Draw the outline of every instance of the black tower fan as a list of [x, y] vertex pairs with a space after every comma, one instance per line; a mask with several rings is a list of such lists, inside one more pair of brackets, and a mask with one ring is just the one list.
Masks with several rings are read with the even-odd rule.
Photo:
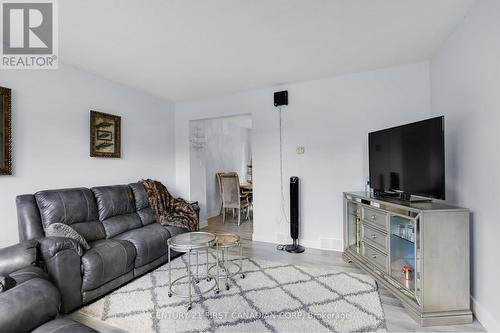
[[299, 228], [299, 178], [295, 176], [290, 178], [290, 227], [291, 237], [293, 240], [293, 244], [287, 245], [285, 247], [285, 251], [293, 253], [301, 253], [305, 251], [304, 247], [298, 244]]

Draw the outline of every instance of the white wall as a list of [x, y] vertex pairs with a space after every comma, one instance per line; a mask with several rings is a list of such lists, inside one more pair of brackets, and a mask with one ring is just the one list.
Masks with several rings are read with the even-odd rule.
[[[155, 178], [165, 182], [170, 188], [175, 187], [174, 118], [174, 104], [164, 101], [97, 77], [71, 67], [61, 65], [59, 70], [0, 71], [0, 86], [12, 88], [13, 164], [14, 176], [0, 176], [0, 248], [15, 243], [18, 239], [15, 199], [16, 195], [40, 190], [64, 187], [106, 185], [133, 182], [145, 177]], [[122, 159], [94, 158], [89, 157], [89, 110], [95, 110], [122, 116]]]
[[[196, 194], [189, 190], [200, 186], [190, 183], [189, 137], [189, 120], [243, 114], [253, 114], [252, 146], [254, 185], [254, 240], [273, 242], [288, 241], [289, 226], [281, 220], [280, 206], [278, 113], [273, 104], [273, 92], [282, 89], [288, 89], [290, 105], [284, 109], [284, 136], [285, 196], [288, 196], [288, 178], [293, 175], [301, 177], [301, 241], [306, 246], [341, 250], [342, 244], [342, 191], [362, 190], [364, 181], [368, 173], [367, 132], [429, 117], [430, 109], [429, 63], [420, 63], [381, 70], [341, 76], [334, 78], [246, 92], [218, 98], [176, 104], [176, 160], [177, 188], [186, 196], [196, 201]], [[295, 155], [295, 147], [301, 145], [305, 146], [305, 155]]]
[[250, 161], [251, 157], [250, 130], [247, 126], [247, 119], [251, 120], [250, 116], [243, 116], [239, 117], [230, 117], [190, 121], [191, 132], [197, 127], [201, 135], [205, 137], [206, 142], [203, 149], [195, 149], [192, 143], [190, 153], [191, 179], [205, 180], [206, 184], [205, 189], [205, 193], [201, 192], [204, 187], [198, 187], [198, 182], [192, 182], [192, 193], [197, 192], [196, 198], [199, 202], [202, 211], [200, 215], [200, 221], [203, 226], [206, 222], [206, 218], [218, 215], [220, 208], [220, 197], [218, 185], [216, 177], [216, 172], [228, 172], [233, 171], [237, 172], [242, 182], [246, 180], [246, 166]]
[[446, 123], [446, 156], [447, 196], [448, 201], [470, 208], [472, 212], [471, 242], [472, 248], [471, 258], [473, 307], [476, 315], [483, 325], [490, 331], [500, 331], [500, 293], [499, 282], [500, 270], [497, 257], [500, 253], [498, 206], [500, 202], [500, 129], [500, 0], [482, 0], [466, 16], [436, 53], [431, 62], [431, 79], [432, 113], [436, 115], [444, 114]]

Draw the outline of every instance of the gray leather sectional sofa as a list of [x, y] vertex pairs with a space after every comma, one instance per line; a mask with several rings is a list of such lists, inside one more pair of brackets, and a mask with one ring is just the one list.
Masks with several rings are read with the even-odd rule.
[[84, 333], [97, 332], [86, 326], [67, 318], [54, 319], [58, 315], [61, 303], [61, 296], [56, 287], [49, 282], [47, 274], [38, 265], [38, 241], [33, 240], [0, 249], [0, 273], [2, 288], [0, 295], [0, 332], [28, 332], [33, 330], [37, 333], [57, 333], [61, 332]]
[[[51, 281], [61, 293], [62, 299], [61, 312], [67, 313], [105, 294], [167, 261], [167, 241], [170, 237], [188, 231], [182, 228], [163, 226], [156, 222], [148, 201], [146, 190], [139, 182], [127, 185], [106, 186], [91, 188], [77, 188], [41, 191], [31, 195], [22, 195], [17, 197], [19, 236], [21, 241], [34, 240], [39, 242], [43, 263]], [[58, 237], [46, 237], [44, 229], [53, 223], [64, 223], [69, 225], [84, 237], [91, 247], [80, 256], [78, 252], [79, 246], [73, 239]], [[199, 209], [195, 203], [195, 209]]]

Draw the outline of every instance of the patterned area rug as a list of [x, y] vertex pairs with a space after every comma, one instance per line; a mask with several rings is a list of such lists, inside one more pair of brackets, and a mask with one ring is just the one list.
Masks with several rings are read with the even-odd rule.
[[[230, 280], [230, 288], [228, 292], [223, 285], [218, 295], [211, 291], [194, 301], [192, 310], [186, 311], [186, 300], [176, 296], [168, 297], [168, 265], [164, 265], [78, 311], [83, 314], [131, 332], [313, 332], [386, 331], [385, 320], [375, 280], [367, 275], [277, 263], [254, 258], [246, 258], [243, 262], [246, 277], [242, 279], [239, 275]], [[172, 261], [172, 280], [186, 273], [187, 257], [185, 255]], [[206, 290], [212, 284], [204, 279], [197, 284], [193, 284], [197, 290]], [[177, 291], [187, 292], [187, 283], [180, 284]], [[200, 266], [200, 274], [205, 271], [205, 266]], [[200, 263], [204, 262], [204, 255], [200, 255]]]

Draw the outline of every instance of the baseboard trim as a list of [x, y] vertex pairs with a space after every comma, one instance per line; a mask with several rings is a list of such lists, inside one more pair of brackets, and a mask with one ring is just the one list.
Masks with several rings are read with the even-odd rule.
[[[342, 240], [338, 239], [320, 239], [315, 241], [311, 240], [301, 239], [299, 237], [299, 243], [305, 247], [313, 249], [323, 250], [330, 251], [342, 251]], [[278, 234], [273, 237], [272, 235], [259, 235], [254, 232], [252, 240], [256, 241], [269, 243], [274, 244], [287, 244], [292, 242], [292, 239], [288, 235], [282, 234]]]
[[471, 304], [473, 313], [476, 318], [488, 332], [500, 332], [500, 324], [486, 308], [473, 297], [471, 297]]
[[315, 249], [329, 251], [342, 251], [342, 241], [340, 240], [334, 240], [327, 242], [325, 242], [321, 239], [317, 241], [315, 241], [299, 239], [299, 243], [305, 247]]
[[277, 244], [276, 240], [274, 239], [269, 238], [269, 236], [267, 235], [259, 235], [255, 233], [255, 229], [254, 232], [252, 235], [252, 241], [255, 241], [267, 243]]
[[199, 222], [199, 227], [200, 229], [204, 228], [208, 226], [208, 220], [203, 220]]

